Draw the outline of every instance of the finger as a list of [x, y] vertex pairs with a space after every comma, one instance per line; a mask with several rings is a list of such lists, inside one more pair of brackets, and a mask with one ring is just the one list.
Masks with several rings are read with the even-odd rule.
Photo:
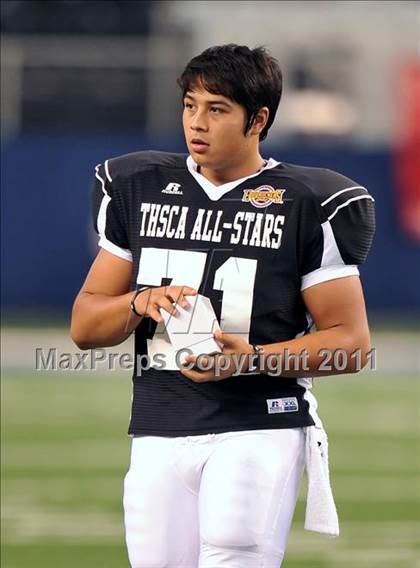
[[193, 295], [191, 296], [197, 295], [197, 290], [191, 287], [186, 286], [182, 286], [182, 294], [185, 296]]
[[158, 308], [162, 308], [163, 309], [169, 314], [173, 316], [175, 316], [178, 312], [178, 311], [171, 301], [166, 297], [165, 296], [161, 296], [155, 303]]
[[193, 289], [188, 287], [182, 286], [172, 286], [168, 288], [166, 295], [172, 299], [176, 303], [180, 305], [185, 308], [191, 304], [187, 299], [188, 291], [192, 291], [190, 295], [195, 295], [197, 292]]
[[173, 293], [174, 301], [184, 309], [191, 305], [189, 301], [188, 301], [183, 293], [183, 288], [179, 288], [178, 290], [174, 290]]
[[157, 308], [153, 306], [151, 306], [147, 315], [151, 318], [158, 323], [162, 323], [164, 321], [163, 318]]
[[215, 380], [219, 380], [230, 376], [234, 373], [235, 369], [235, 365], [231, 357], [223, 353], [219, 353], [215, 356], [215, 360], [213, 369], [213, 373], [215, 377]]
[[196, 356], [194, 355], [187, 355], [184, 360], [184, 365], [194, 369], [199, 372], [207, 372], [213, 368], [213, 360], [203, 355]]
[[236, 346], [238, 341], [238, 336], [234, 334], [224, 333], [225, 332], [220, 332], [220, 337], [218, 337], [218, 340], [227, 348]]
[[214, 357], [206, 354], [201, 354], [197, 356], [196, 360], [195, 365], [199, 370], [201, 372], [206, 372], [210, 371], [212, 372], [214, 367], [215, 361]]
[[210, 371], [204, 372], [196, 371], [191, 369], [185, 368], [185, 369], [181, 367], [180, 372], [186, 377], [194, 382], [198, 383], [207, 382], [215, 380], [214, 374]]
[[221, 330], [219, 329], [215, 330], [214, 334], [215, 339], [221, 342], [222, 342], [223, 338], [223, 334]]
[[179, 287], [167, 287], [165, 290], [165, 295], [168, 300], [172, 303], [174, 304], [178, 304], [182, 306], [182, 303], [181, 303], [183, 299], [182, 294]]
[[197, 360], [197, 356], [190, 354], [192, 355], [187, 355], [184, 360], [184, 364], [193, 364], [195, 365]]
[[190, 354], [185, 357], [184, 361], [184, 365], [190, 369], [200, 373], [204, 373], [209, 372], [214, 375], [214, 367], [215, 361], [214, 357], [206, 354], [201, 354], [197, 356]]
[[216, 354], [215, 355], [215, 367], [216, 367], [222, 371], [226, 371], [230, 367], [231, 361], [231, 357], [228, 355], [224, 353], [218, 353]]

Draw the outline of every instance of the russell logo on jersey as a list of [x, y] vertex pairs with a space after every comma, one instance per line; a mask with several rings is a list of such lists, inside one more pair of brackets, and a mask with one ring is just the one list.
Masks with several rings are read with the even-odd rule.
[[255, 189], [247, 189], [243, 191], [242, 202], [250, 202], [254, 206], [258, 208], [264, 208], [274, 203], [279, 204], [283, 204], [283, 194], [285, 193], [285, 189], [275, 189], [271, 186], [267, 185], [263, 185]]
[[287, 398], [268, 399], [266, 400], [267, 404], [268, 413], [271, 414], [284, 413], [293, 412], [297, 412], [299, 409], [299, 405], [296, 397], [285, 397]]
[[167, 185], [165, 189], [162, 190], [162, 193], [176, 195], [183, 195], [183, 191], [181, 189], [180, 190], [181, 184], [172, 182]]

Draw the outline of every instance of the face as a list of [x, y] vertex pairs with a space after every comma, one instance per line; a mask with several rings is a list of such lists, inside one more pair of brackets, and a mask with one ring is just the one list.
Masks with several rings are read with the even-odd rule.
[[183, 123], [184, 132], [189, 152], [196, 163], [202, 167], [214, 170], [222, 170], [232, 166], [232, 162], [246, 160], [248, 154], [255, 153], [255, 147], [258, 147], [258, 136], [253, 136], [249, 133], [244, 134], [246, 122], [246, 111], [242, 106], [228, 98], [221, 95], [216, 95], [205, 90], [199, 85], [186, 93], [184, 98]]

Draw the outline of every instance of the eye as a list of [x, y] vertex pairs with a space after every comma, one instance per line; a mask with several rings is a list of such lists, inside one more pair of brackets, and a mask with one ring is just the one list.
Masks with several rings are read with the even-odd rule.
[[184, 108], [188, 109], [192, 109], [193, 107], [192, 103], [188, 102], [184, 102]]
[[210, 111], [214, 113], [221, 113], [223, 112], [221, 108], [219, 107], [212, 107], [214, 106], [210, 107]]

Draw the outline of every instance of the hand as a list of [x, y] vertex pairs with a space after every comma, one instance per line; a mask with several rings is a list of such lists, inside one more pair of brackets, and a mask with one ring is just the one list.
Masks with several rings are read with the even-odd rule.
[[196, 290], [187, 286], [163, 286], [165, 287], [150, 288], [146, 289], [138, 295], [135, 301], [135, 308], [138, 313], [151, 318], [158, 323], [164, 322], [159, 310], [161, 308], [165, 309], [170, 315], [175, 316], [178, 312], [174, 305], [176, 303], [185, 308], [190, 305], [185, 296], [193, 296], [197, 294]]
[[[181, 373], [188, 378], [197, 383], [222, 380], [230, 377], [234, 374], [239, 374], [247, 371], [249, 367], [249, 356], [254, 353], [252, 346], [236, 334], [228, 334], [217, 330], [214, 334], [215, 339], [223, 345], [222, 353], [196, 356], [192, 355], [187, 356], [184, 363], [185, 367], [180, 369]], [[200, 364], [208, 370], [199, 371]], [[191, 369], [192, 364], [197, 365]]]

